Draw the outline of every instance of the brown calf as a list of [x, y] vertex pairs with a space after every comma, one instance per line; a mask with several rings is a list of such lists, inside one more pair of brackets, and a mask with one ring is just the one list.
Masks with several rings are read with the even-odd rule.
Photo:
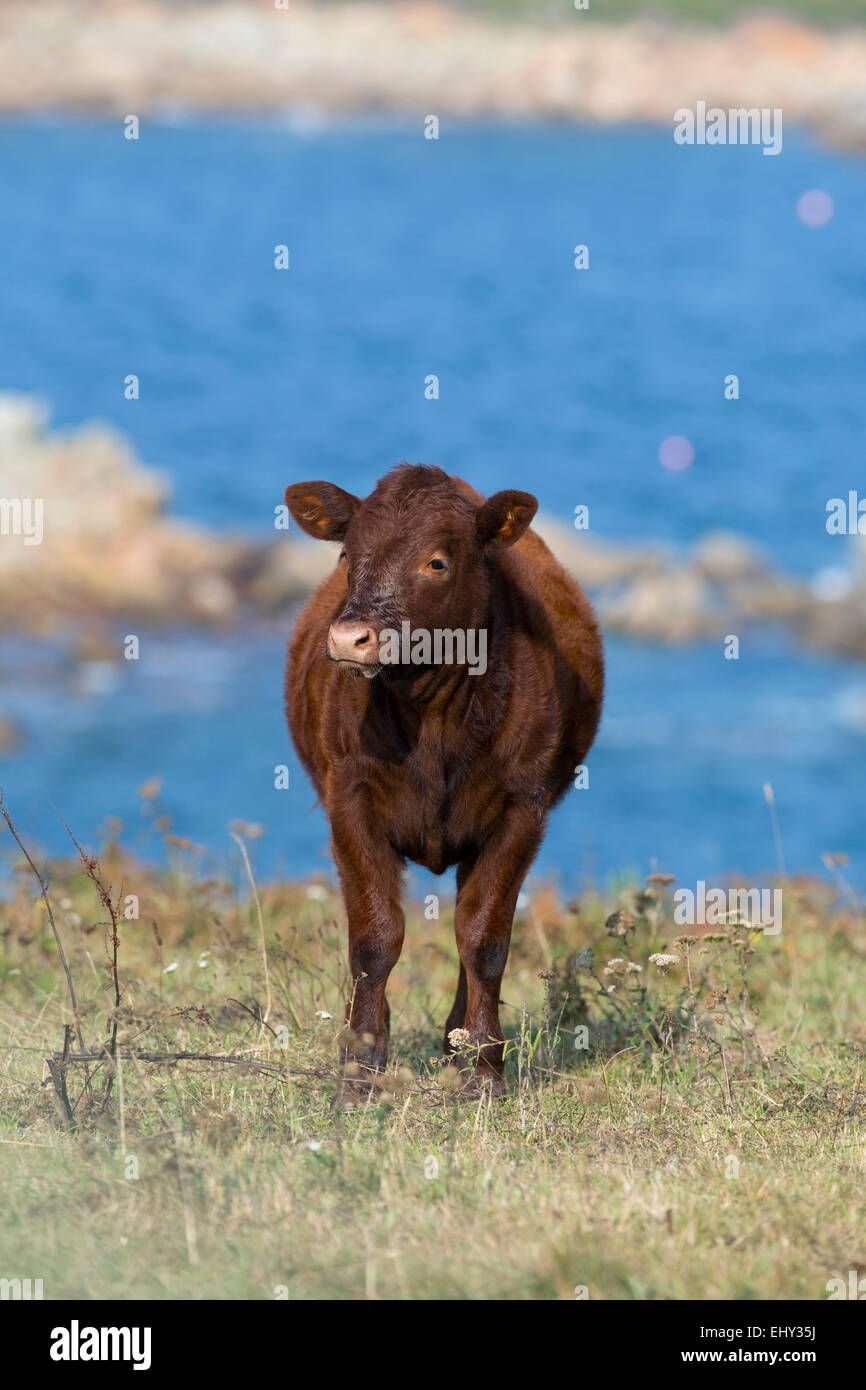
[[[349, 1020], [354, 1038], [352, 1057], [375, 1071], [386, 1063], [389, 1015], [385, 983], [400, 954], [405, 927], [400, 898], [401, 871], [408, 858], [436, 874], [457, 865], [456, 940], [461, 963], [458, 986], [445, 1033], [465, 1028], [479, 1078], [504, 1091], [499, 995], [519, 889], [541, 842], [549, 809], [563, 795], [594, 739], [603, 700], [602, 643], [589, 602], [529, 526], [538, 505], [534, 496], [506, 490], [484, 500], [471, 486], [432, 467], [400, 465], [387, 474], [364, 501], [327, 482], [303, 482], [287, 488], [286, 502], [296, 522], [313, 537], [341, 542], [339, 564], [299, 614], [290, 644], [286, 686], [287, 713], [294, 745], [327, 811], [348, 918], [350, 963], [354, 986]], [[460, 640], [469, 633], [466, 659], [460, 664]], [[446, 632], [437, 651], [434, 634]]]

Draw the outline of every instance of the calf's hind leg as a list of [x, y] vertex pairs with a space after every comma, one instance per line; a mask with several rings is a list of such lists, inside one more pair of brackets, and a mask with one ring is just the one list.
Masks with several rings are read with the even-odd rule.
[[[456, 939], [462, 967], [457, 996], [449, 1025], [464, 1028], [470, 1037], [464, 1054], [475, 1063], [477, 1081], [490, 1081], [495, 1095], [505, 1093], [503, 1046], [503, 1035], [499, 1019], [499, 999], [501, 982], [507, 960], [514, 912], [520, 888], [541, 840], [544, 822], [532, 808], [515, 806], [508, 810], [498, 830], [486, 843], [474, 860], [461, 865], [455, 919]], [[465, 1008], [463, 1021], [452, 1023], [461, 1005], [461, 985], [465, 975]]]

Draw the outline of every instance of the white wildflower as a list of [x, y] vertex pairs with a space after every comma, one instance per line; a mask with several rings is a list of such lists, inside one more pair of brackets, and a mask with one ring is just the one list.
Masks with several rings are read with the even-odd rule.
[[679, 955], [672, 953], [655, 953], [649, 957], [650, 962], [656, 965], [663, 974], [667, 974], [672, 965], [678, 964], [681, 959]]

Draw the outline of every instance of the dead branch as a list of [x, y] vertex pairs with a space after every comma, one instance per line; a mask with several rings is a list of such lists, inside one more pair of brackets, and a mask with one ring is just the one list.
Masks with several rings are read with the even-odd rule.
[[[249, 1057], [191, 1052], [145, 1052], [118, 1050], [113, 1054], [106, 1048], [100, 1052], [69, 1053], [64, 1059], [65, 1063], [112, 1062], [117, 1058], [122, 1061], [136, 1061], [168, 1064], [180, 1061], [196, 1061], [246, 1066], [280, 1076], [309, 1076], [319, 1078], [328, 1075], [327, 1071], [311, 1069], [292, 1069], [260, 1061]], [[50, 1056], [55, 1059], [63, 1058], [63, 1054], [55, 1052]]]
[[[116, 1053], [118, 1024], [118, 1016], [122, 993], [120, 987], [118, 969], [119, 939], [119, 918], [109, 890], [101, 878], [99, 862], [95, 854], [88, 855], [76, 839], [67, 823], [55, 806], [53, 808], [67, 832], [82, 861], [86, 875], [94, 885], [102, 905], [109, 915], [111, 935], [111, 945], [110, 968], [114, 984], [115, 1006], [112, 1021], [112, 1028], [108, 1049], [112, 1056]], [[110, 1096], [114, 1078], [113, 1068], [109, 1073], [102, 1100], [102, 1110], [106, 1107]]]
[[[56, 923], [48, 894], [48, 886], [21, 840], [5, 802], [4, 795], [0, 788], [0, 812], [12, 835], [39, 884], [40, 892], [58, 949], [65, 975], [71, 1003], [76, 1032], [82, 1055], [85, 1051], [80, 1023], [77, 1000], [68, 963]], [[85, 1082], [89, 1097], [92, 1102], [92, 1093], [88, 1068], [85, 1063]], [[65, 1102], [68, 1106], [68, 1095]]]
[[69, 1046], [72, 1029], [70, 1025], [66, 1025], [64, 1029], [64, 1047], [62, 1053], [55, 1053], [46, 1059], [48, 1069], [64, 1115], [66, 1124], [72, 1129], [76, 1127], [74, 1111], [69, 1098], [66, 1080], [66, 1073], [69, 1056]]

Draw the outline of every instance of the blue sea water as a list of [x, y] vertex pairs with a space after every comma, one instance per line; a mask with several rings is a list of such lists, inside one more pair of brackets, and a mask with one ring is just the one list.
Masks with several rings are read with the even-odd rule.
[[[866, 163], [789, 130], [777, 159], [753, 147], [679, 148], [667, 130], [443, 125], [439, 141], [385, 120], [335, 125], [289, 116], [268, 119], [144, 122], [139, 142], [123, 140], [121, 125], [46, 118], [0, 124], [0, 159], [6, 195], [0, 233], [0, 387], [41, 395], [63, 428], [97, 416], [125, 431], [142, 459], [171, 477], [175, 513], [216, 527], [267, 534], [287, 481], [322, 476], [362, 493], [396, 460], [437, 462], [488, 492], [507, 485], [534, 490], [546, 512], [567, 522], [578, 504], [588, 505], [593, 535], [687, 546], [708, 530], [727, 526], [755, 538], [783, 567], [801, 574], [844, 563], [846, 542], [825, 532], [826, 500], [863, 485], [866, 349]], [[747, 634], [737, 663], [705, 643], [676, 650], [609, 639], [608, 711], [590, 761], [590, 789], [572, 792], [555, 815], [535, 872], [558, 876], [564, 887], [661, 866], [685, 881], [772, 873], [777, 859], [762, 784], [773, 783], [788, 869], [820, 872], [822, 851], [848, 852], [854, 881], [865, 882], [863, 832], [866, 666], [799, 651], [778, 633]], [[139, 829], [138, 785], [157, 775], [177, 831], [224, 855], [234, 817], [266, 825], [255, 852], [261, 872], [301, 874], [328, 864], [326, 823], [288, 747], [281, 707], [282, 634], [257, 630], [223, 636], [182, 631], [147, 635], [141, 660], [113, 672], [57, 665], [30, 643], [0, 640], [0, 702], [25, 731], [22, 750], [0, 760], [0, 781], [24, 831], [52, 849], [64, 843], [51, 801], [85, 839], [112, 813]], [[800, 194], [817, 187], [832, 195], [836, 215], [826, 228], [808, 229], [795, 215]], [[675, 475], [658, 464], [659, 442], [684, 434], [696, 449], [693, 467]], [[273, 790], [273, 767], [288, 760], [291, 790]], [[140, 400], [123, 399], [127, 374], [140, 376]], [[274, 247], [289, 246], [290, 270], [274, 270]], [[574, 270], [575, 245], [589, 246], [590, 269]], [[724, 399], [724, 378], [739, 375], [740, 400]], [[425, 378], [439, 377], [439, 399], [425, 399]]]

